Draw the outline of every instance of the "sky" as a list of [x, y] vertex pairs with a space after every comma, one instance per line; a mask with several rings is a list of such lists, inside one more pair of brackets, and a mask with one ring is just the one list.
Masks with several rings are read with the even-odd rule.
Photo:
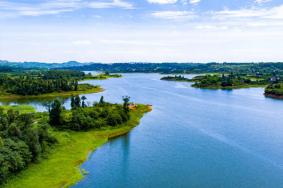
[[244, 62], [260, 62], [283, 61], [283, 0], [134, 0], [0, 0], [0, 60], [19, 61], [62, 62], [70, 61], [111, 63], [120, 62]]

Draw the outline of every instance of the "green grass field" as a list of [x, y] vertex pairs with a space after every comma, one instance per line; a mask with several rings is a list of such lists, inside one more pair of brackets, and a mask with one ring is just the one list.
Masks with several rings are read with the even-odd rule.
[[87, 158], [88, 154], [100, 146], [107, 142], [109, 138], [113, 138], [128, 133], [133, 128], [139, 124], [139, 121], [145, 113], [150, 111], [150, 107], [143, 105], [139, 105], [136, 109], [131, 111], [130, 115], [130, 120], [124, 125], [114, 128], [109, 128], [101, 130], [93, 130], [85, 132], [63, 131], [51, 131], [55, 135], [59, 142], [50, 152], [47, 159], [43, 159], [39, 164], [32, 164], [24, 171], [8, 180], [8, 181], [4, 188], [34, 188], [38, 187], [43, 188], [55, 188], [68, 187], [83, 178], [83, 170], [80, 172], [80, 166]]
[[1, 108], [5, 111], [7, 111], [11, 109], [15, 111], [19, 111], [21, 113], [31, 113], [36, 112], [35, 108], [31, 106], [27, 105], [16, 105], [10, 106], [6, 105], [8, 106], [4, 105], [6, 106], [0, 106], [0, 108]]

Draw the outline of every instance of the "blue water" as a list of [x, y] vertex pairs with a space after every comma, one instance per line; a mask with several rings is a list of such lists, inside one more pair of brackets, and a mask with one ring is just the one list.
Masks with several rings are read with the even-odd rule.
[[[271, 99], [263, 97], [263, 88], [242, 89], [230, 91], [218, 90], [207, 90], [191, 88], [189, 83], [160, 81], [161, 74], [127, 74], [122, 78], [103, 81], [92, 81], [102, 85], [106, 90], [103, 94], [106, 100], [113, 102], [121, 102], [121, 96], [127, 95], [131, 96], [132, 101], [154, 105], [154, 110], [143, 118], [139, 126], [127, 135], [110, 141], [90, 155], [89, 159], [81, 167], [90, 173], [73, 188], [86, 187], [112, 187], [119, 188], [132, 187], [136, 188], [152, 187], [169, 188], [173, 187], [214, 188], [246, 187], [257, 188], [261, 187], [272, 188], [278, 188], [283, 187], [283, 101]], [[90, 100], [97, 100], [100, 95], [87, 95]]]
[[124, 78], [99, 81], [87, 81], [88, 83], [99, 84], [106, 89], [103, 93], [86, 95], [90, 103], [98, 100], [102, 94], [108, 102], [121, 102], [124, 95], [131, 96], [131, 100], [138, 103], [153, 104], [153, 111], [145, 115], [139, 126], [126, 135], [110, 141], [91, 154], [88, 160], [80, 167], [89, 172], [74, 188], [91, 188], [95, 187], [102, 188], [139, 188], [150, 187], [163, 188], [182, 187], [189, 188], [283, 188], [283, 101], [263, 97], [263, 88], [255, 88], [235, 90], [213, 90], [197, 89], [190, 87], [190, 83], [160, 81], [160, 74], [124, 74]]

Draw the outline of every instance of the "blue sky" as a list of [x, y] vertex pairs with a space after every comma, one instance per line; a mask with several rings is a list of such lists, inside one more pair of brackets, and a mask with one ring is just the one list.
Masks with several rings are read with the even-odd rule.
[[227, 61], [247, 62], [254, 61], [283, 61], [283, 0], [135, 0], [7, 0], [0, 0], [0, 59], [15, 61], [29, 61], [62, 62], [72, 60], [87, 62], [129, 62], [133, 61], [164, 62], [207, 62], [216, 61], [220, 62]]

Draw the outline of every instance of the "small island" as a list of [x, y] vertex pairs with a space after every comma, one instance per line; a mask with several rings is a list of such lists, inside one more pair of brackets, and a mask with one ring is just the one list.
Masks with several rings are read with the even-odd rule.
[[269, 82], [267, 78], [263, 77], [258, 77], [251, 75], [245, 75], [229, 73], [230, 74], [208, 74], [200, 76], [195, 77], [192, 79], [196, 82], [191, 86], [198, 88], [213, 89], [236, 89], [240, 88], [259, 87], [265, 87]]
[[265, 96], [278, 99], [283, 99], [283, 83], [276, 83], [268, 85], [265, 89]]
[[[49, 104], [48, 112], [36, 112], [31, 108], [25, 107], [0, 107], [0, 162], [1, 166], [0, 175], [0, 186], [5, 188], [24, 187], [39, 187], [43, 188], [56, 187], [68, 187], [74, 184], [82, 178], [84, 169], [80, 170], [80, 165], [87, 159], [89, 152], [106, 143], [109, 139], [126, 134], [133, 128], [138, 125], [140, 120], [146, 112], [152, 111], [150, 105], [135, 104], [130, 103], [130, 97], [123, 97], [123, 104], [112, 104], [105, 101], [103, 97], [92, 105], [86, 105], [86, 97], [75, 96], [71, 98], [71, 110], [66, 110], [58, 99]], [[21, 112], [23, 108], [25, 112]]]
[[22, 99], [45, 98], [64, 97], [68, 97], [74, 95], [82, 94], [95, 93], [103, 91], [103, 90], [100, 86], [96, 86], [89, 84], [80, 84], [78, 80], [82, 80], [86, 77], [84, 73], [79, 71], [49, 70], [51, 71], [36, 71], [18, 72], [4, 73], [0, 74], [0, 99], [5, 100], [18, 99]]
[[191, 82], [192, 80], [188, 78], [186, 78], [182, 75], [177, 75], [173, 76], [166, 76], [161, 78], [161, 80], [172, 81], [180, 81], [187, 82]]
[[104, 72], [106, 73], [102, 73], [97, 75], [93, 75], [90, 73], [86, 74], [84, 78], [84, 80], [105, 80], [111, 78], [120, 78], [123, 76], [120, 74], [111, 74], [108, 72]]
[[206, 89], [235, 89], [255, 87], [265, 87], [264, 96], [279, 99], [283, 99], [283, 89], [282, 76], [275, 74], [276, 73], [270, 74], [262, 74], [258, 73], [254, 74], [249, 74], [229, 73], [223, 74], [216, 73], [210, 74], [200, 75], [196, 76], [191, 79], [186, 78], [182, 75], [168, 76], [162, 77], [161, 80], [171, 81], [194, 82], [191, 87]]

